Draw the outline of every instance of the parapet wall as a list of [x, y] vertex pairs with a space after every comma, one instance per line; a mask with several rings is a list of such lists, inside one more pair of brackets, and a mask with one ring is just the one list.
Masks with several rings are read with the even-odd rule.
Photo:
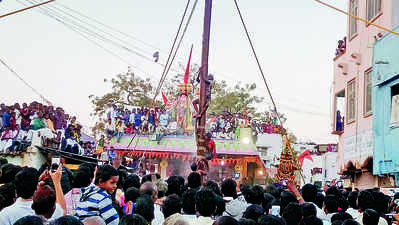
[[1, 152], [0, 156], [8, 160], [8, 162], [13, 164], [15, 165], [33, 167], [37, 169], [39, 169], [46, 161], [46, 155], [40, 152], [37, 147], [31, 146], [29, 146], [26, 152], [21, 153], [17, 155], [2, 153]]

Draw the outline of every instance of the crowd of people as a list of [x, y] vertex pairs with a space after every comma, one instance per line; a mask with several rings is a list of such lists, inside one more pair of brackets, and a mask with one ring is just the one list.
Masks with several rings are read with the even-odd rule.
[[[126, 108], [119, 108], [115, 105], [109, 105], [106, 111], [106, 118], [105, 129], [107, 137], [110, 138], [116, 136], [120, 139], [123, 135], [140, 134], [156, 134], [158, 139], [164, 136], [180, 134], [190, 135], [193, 133], [188, 133], [183, 131], [179, 132], [179, 128], [173, 111], [168, 111], [156, 107], [152, 108], [141, 107], [141, 108], [134, 107], [130, 109]], [[238, 139], [240, 134], [240, 128], [249, 127], [253, 129], [253, 133], [256, 135], [260, 133], [279, 133], [281, 129], [277, 117], [269, 117], [263, 121], [257, 120], [250, 117], [246, 118], [246, 116], [241, 113], [232, 113], [225, 111], [220, 114], [211, 113], [207, 118], [208, 127], [207, 128], [214, 138], [223, 139]]]
[[19, 152], [26, 151], [27, 147], [33, 144], [65, 150], [76, 153], [83, 154], [87, 151], [91, 151], [94, 146], [90, 143], [83, 143], [81, 140], [81, 131], [82, 127], [77, 121], [75, 116], [71, 116], [64, 111], [61, 107], [56, 107], [45, 105], [37, 102], [33, 102], [29, 104], [23, 102], [22, 106], [18, 103], [8, 106], [4, 104], [0, 104], [0, 130], [1, 134], [0, 141], [0, 152], [18, 153]]
[[115, 105], [109, 105], [106, 111], [106, 115], [105, 132], [108, 138], [116, 136], [120, 139], [122, 135], [137, 134], [154, 134], [157, 130], [159, 134], [161, 132], [166, 132], [170, 121], [169, 114], [163, 109], [155, 108], [151, 108], [153, 109], [143, 107], [141, 108], [132, 108], [131, 110], [127, 108], [119, 108]]
[[279, 133], [281, 129], [277, 117], [269, 117], [263, 121], [247, 117], [241, 113], [232, 113], [225, 111], [219, 115], [210, 114], [208, 119], [209, 129], [213, 136], [213, 137], [223, 139], [239, 139], [240, 133], [240, 128], [244, 128], [247, 127], [252, 128], [254, 135], [265, 133]]
[[175, 175], [163, 180], [159, 174], [149, 174], [142, 177], [135, 174], [130, 174], [115, 159], [112, 165], [97, 166], [83, 162], [77, 170], [72, 172], [62, 165], [43, 165], [39, 171], [34, 168], [12, 165], [2, 158], [1, 162], [0, 191], [0, 225], [22, 225], [26, 224], [35, 225], [49, 224], [62, 225], [66, 224], [105, 225], [186, 225], [308, 225], [387, 225], [392, 223], [391, 213], [396, 214], [398, 210], [399, 193], [391, 197], [385, 195], [376, 188], [362, 191], [356, 190], [341, 189], [333, 185], [322, 190], [311, 184], [307, 184], [300, 188], [290, 183], [286, 186], [276, 183], [263, 186], [246, 184], [234, 179], [226, 178], [220, 183], [209, 181], [202, 185], [200, 173], [193, 172], [186, 178]]

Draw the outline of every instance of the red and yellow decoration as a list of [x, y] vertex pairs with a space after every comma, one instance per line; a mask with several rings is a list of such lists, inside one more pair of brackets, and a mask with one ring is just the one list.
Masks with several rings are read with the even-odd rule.
[[278, 169], [277, 178], [280, 181], [285, 180], [294, 181], [295, 179], [295, 171], [301, 168], [300, 162], [299, 164], [298, 162], [295, 153], [292, 148], [291, 145], [290, 141], [284, 134], [283, 138], [285, 142], [285, 144], [282, 150], [280, 158], [280, 161]]

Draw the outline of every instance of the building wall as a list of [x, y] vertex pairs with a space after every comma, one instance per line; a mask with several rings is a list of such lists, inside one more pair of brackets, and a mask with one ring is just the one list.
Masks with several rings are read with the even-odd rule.
[[399, 26], [399, 1], [392, 1], [392, 27], [394, 27]]
[[[374, 47], [374, 55], [373, 88], [374, 106], [373, 104], [374, 116], [374, 147], [373, 174], [384, 174], [396, 172], [399, 172], [399, 155], [397, 151], [399, 147], [399, 124], [395, 125], [391, 124], [391, 108], [392, 104], [391, 91], [391, 86], [399, 84], [399, 53], [398, 49], [399, 43], [399, 36], [392, 34], [388, 34], [378, 41], [377, 41]], [[389, 64], [376, 64], [376, 62], [380, 62], [382, 61]], [[399, 31], [399, 27], [394, 30]]]
[[[330, 182], [334, 179], [339, 179], [339, 175], [337, 173], [337, 160], [338, 152], [329, 152], [319, 155], [312, 155], [313, 162], [312, 160], [306, 159], [304, 161], [302, 169], [303, 173], [303, 177], [305, 181], [305, 183], [309, 183], [322, 182], [323, 184], [326, 182]], [[314, 168], [320, 168], [322, 169], [322, 173], [314, 174], [312, 176], [311, 170]]]
[[339, 179], [340, 176], [337, 174], [338, 170], [337, 162], [338, 160], [338, 152], [327, 152], [329, 153], [325, 153], [325, 174], [326, 172], [325, 177], [326, 181], [331, 181], [334, 179]]
[[[366, 26], [362, 21], [357, 21], [357, 34], [347, 40], [345, 53], [339, 56], [334, 59], [333, 103], [332, 121], [332, 129], [335, 129], [336, 107], [335, 95], [345, 89], [346, 107], [345, 111], [348, 112], [347, 107], [347, 96], [348, 98], [347, 83], [356, 78], [355, 121], [347, 124], [347, 115], [345, 114], [345, 121], [344, 132], [339, 135], [339, 141], [338, 146], [339, 154], [338, 169], [342, 171], [350, 160], [357, 168], [361, 167], [367, 157], [372, 156], [372, 115], [365, 116], [364, 111], [364, 73], [372, 68], [372, 60], [374, 37], [379, 33], [383, 33], [383, 31], [373, 26]], [[392, 21], [392, 0], [382, 0], [382, 14], [373, 22], [386, 27], [391, 27]], [[367, 18], [367, 13], [366, 0], [358, 0], [359, 5], [358, 16], [362, 18]], [[343, 70], [339, 68], [339, 65], [346, 65], [347, 71], [347, 75], [343, 75]], [[355, 54], [360, 55], [360, 66], [355, 62], [358, 61], [351, 56]], [[348, 30], [349, 35], [349, 27], [347, 24]]]
[[275, 163], [279, 162], [275, 159], [279, 158], [282, 150], [282, 138], [281, 134], [258, 134], [257, 138], [257, 142], [256, 144], [257, 148], [267, 149], [268, 150], [263, 150], [260, 152], [260, 156], [262, 160], [266, 160], [267, 167], [271, 167], [270, 166], [271, 163]]
[[311, 170], [314, 168], [322, 168], [323, 170], [323, 160], [324, 162], [322, 155], [312, 155], [312, 157], [313, 161], [312, 161], [308, 159], [304, 159], [303, 165], [302, 168], [303, 177], [305, 181], [305, 185], [307, 183], [312, 183], [312, 184], [316, 181], [322, 181], [322, 174], [313, 174], [312, 176]]

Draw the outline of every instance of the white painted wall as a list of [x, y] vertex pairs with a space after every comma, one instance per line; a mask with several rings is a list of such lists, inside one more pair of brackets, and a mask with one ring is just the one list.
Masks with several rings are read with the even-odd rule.
[[[302, 169], [303, 176], [305, 180], [305, 183], [313, 183], [316, 181], [322, 181], [323, 183], [326, 181], [330, 181], [333, 179], [339, 179], [339, 175], [337, 173], [337, 161], [338, 153], [336, 152], [328, 152], [321, 155], [312, 155], [313, 161], [306, 159], [304, 161]], [[314, 168], [322, 168], [322, 174], [316, 174], [312, 176], [311, 171]]]
[[260, 155], [263, 160], [266, 160], [273, 161], [274, 158], [279, 158], [282, 150], [282, 136], [279, 134], [259, 134], [258, 133], [256, 146], [259, 147], [263, 148], [267, 148], [266, 155], [262, 154], [263, 155]]

